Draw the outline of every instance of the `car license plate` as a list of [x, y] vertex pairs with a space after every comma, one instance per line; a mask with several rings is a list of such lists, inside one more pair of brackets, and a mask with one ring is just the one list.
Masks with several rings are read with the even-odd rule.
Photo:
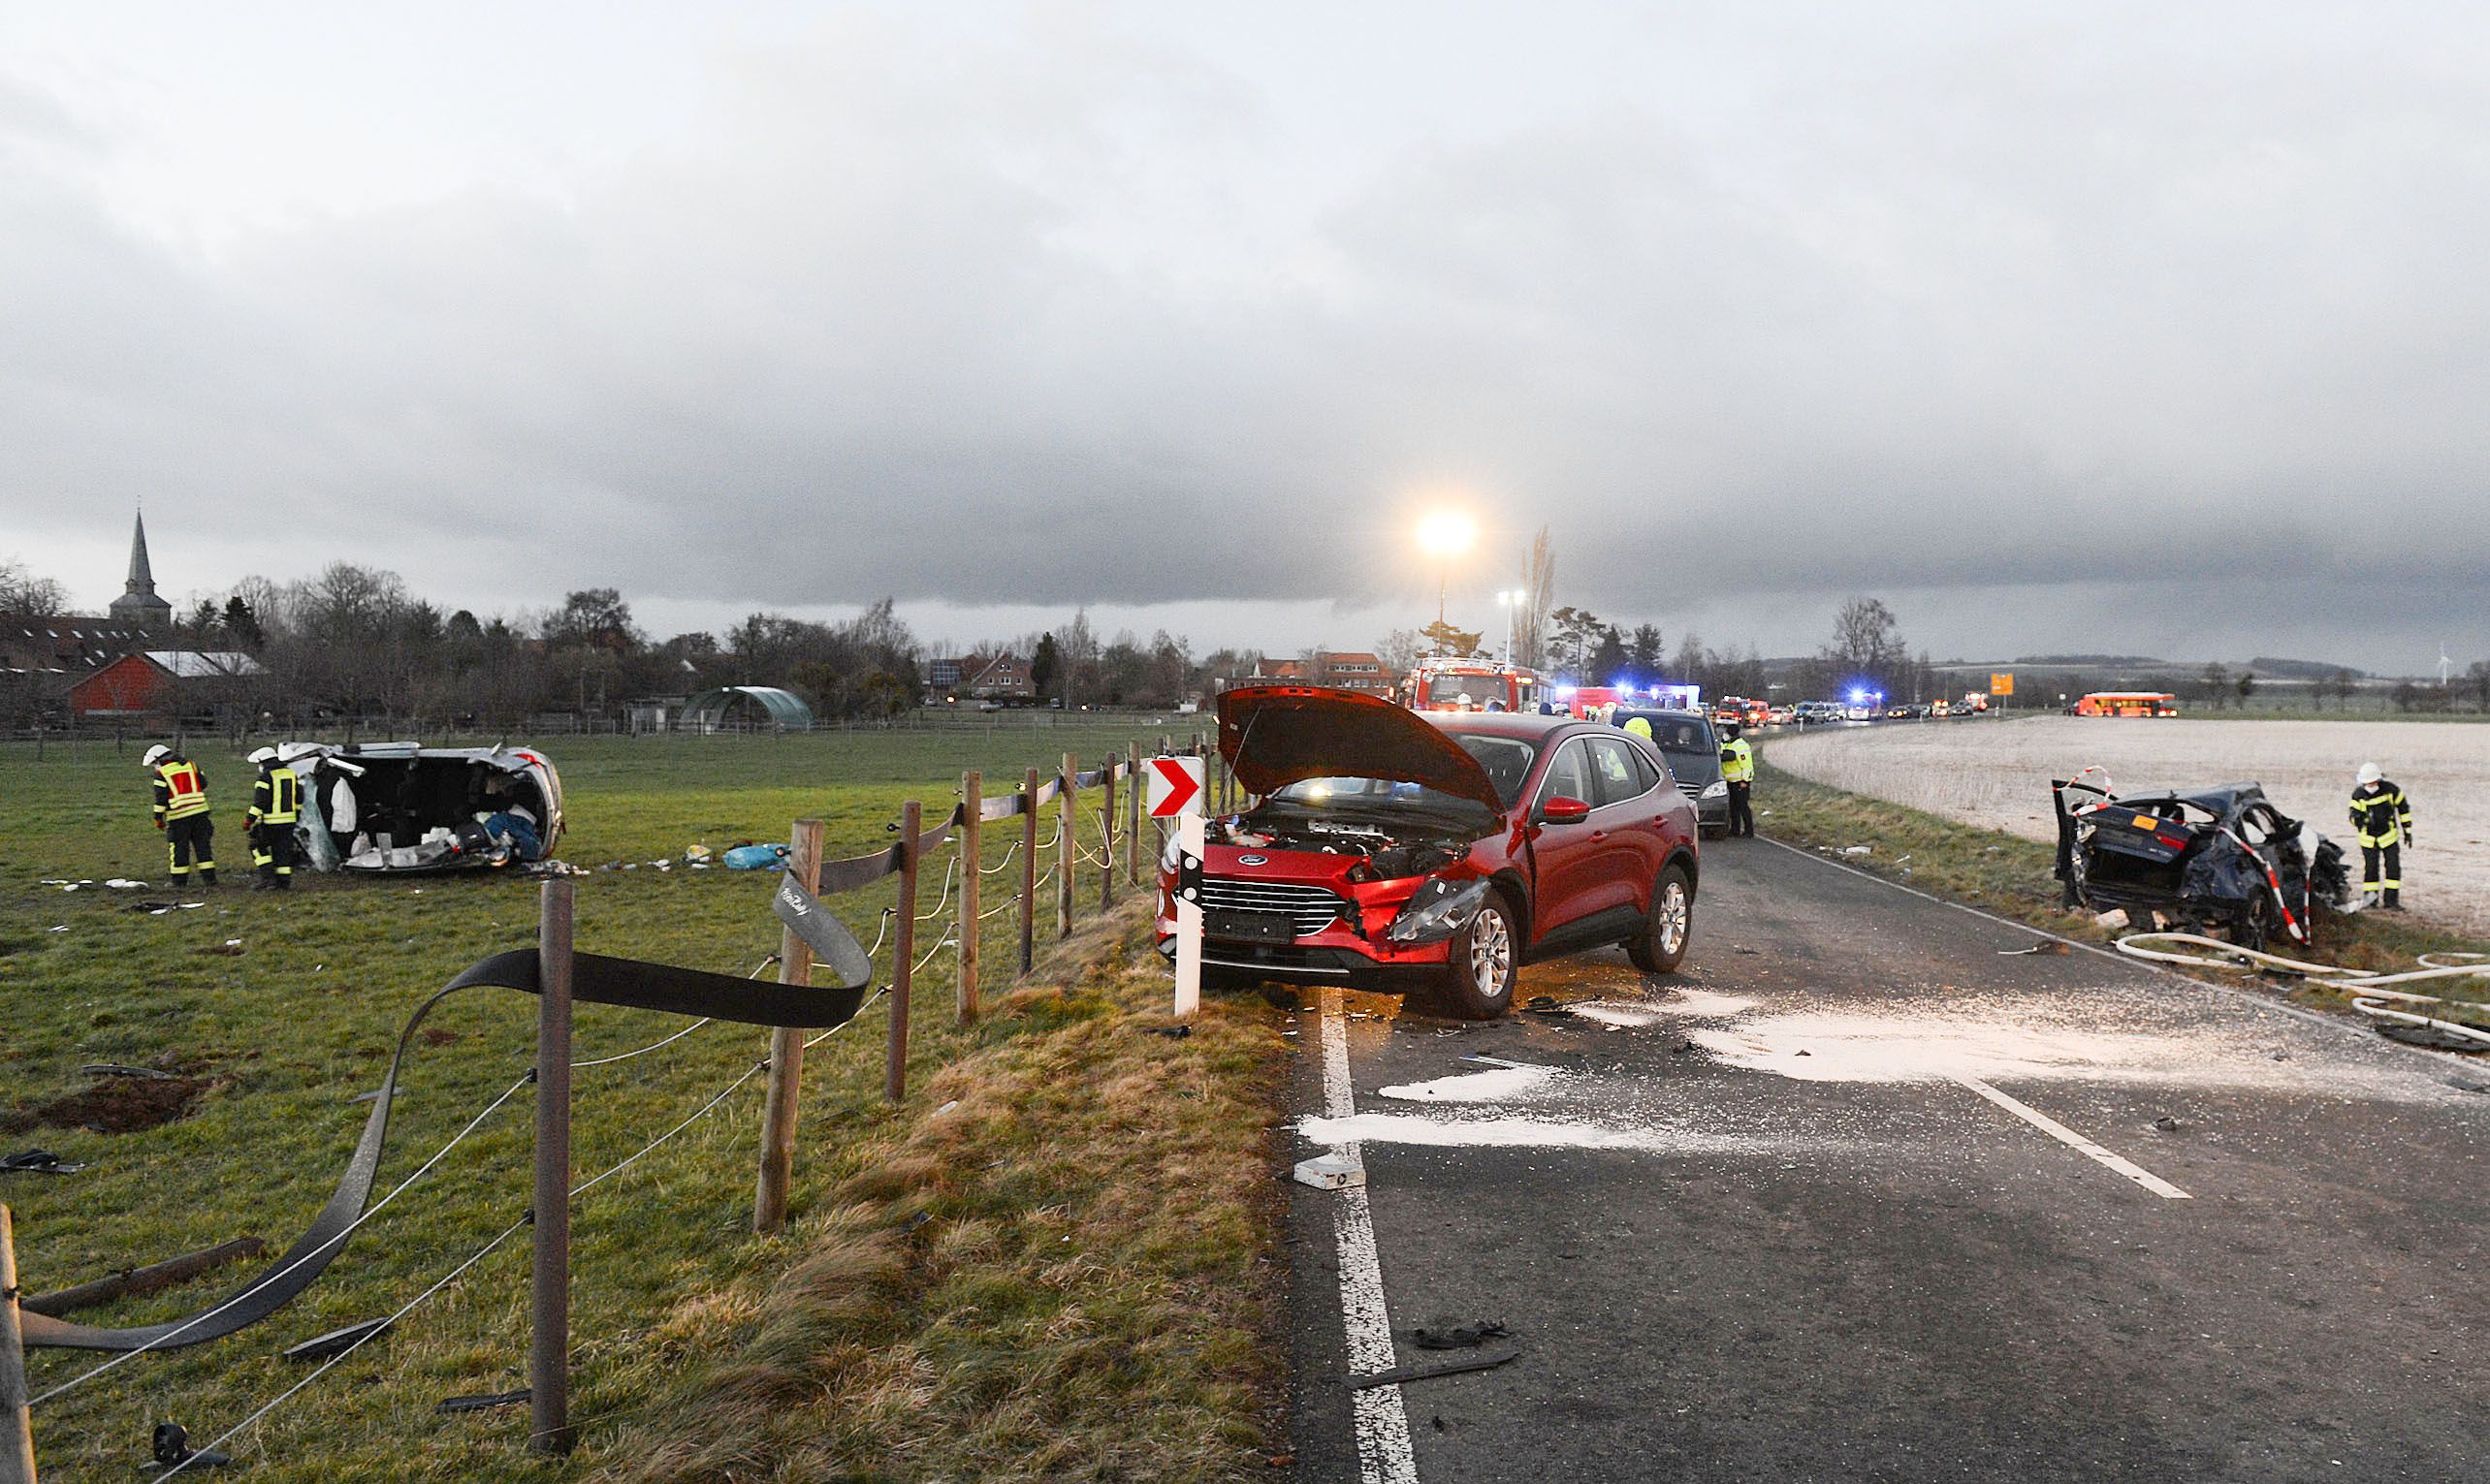
[[1204, 911], [1204, 932], [1206, 937], [1271, 943], [1291, 943], [1295, 937], [1293, 920], [1283, 913], [1209, 908]]

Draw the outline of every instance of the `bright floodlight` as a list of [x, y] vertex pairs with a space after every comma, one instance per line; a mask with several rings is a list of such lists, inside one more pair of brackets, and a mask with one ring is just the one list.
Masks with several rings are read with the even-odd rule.
[[1419, 524], [1417, 535], [1421, 550], [1431, 555], [1448, 558], [1467, 551], [1475, 539], [1475, 527], [1467, 517], [1452, 512], [1439, 512], [1425, 517]]

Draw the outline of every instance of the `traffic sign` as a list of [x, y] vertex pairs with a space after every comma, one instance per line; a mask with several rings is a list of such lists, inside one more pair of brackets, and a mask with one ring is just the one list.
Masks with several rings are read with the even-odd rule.
[[1147, 812], [1153, 818], [1198, 816], [1203, 810], [1205, 762], [1199, 757], [1158, 757], [1147, 760]]
[[2008, 671], [2004, 673], [1993, 673], [1990, 679], [1990, 691], [1993, 696], [2011, 697], [2014, 693], [2014, 675]]

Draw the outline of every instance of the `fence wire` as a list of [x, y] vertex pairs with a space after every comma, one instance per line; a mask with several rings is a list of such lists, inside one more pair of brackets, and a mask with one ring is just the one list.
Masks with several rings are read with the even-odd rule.
[[[315, 1381], [369, 1340], [376, 1338], [439, 1292], [530, 1223], [526, 1217], [507, 1226], [385, 1319], [380, 1326], [358, 1339], [198, 1450], [205, 1453], [229, 1441]], [[627, 1169], [713, 1111], [768, 1065], [766, 1058], [748, 1068], [688, 1116], [625, 1157], [571, 1188], [573, 1199]], [[884, 985], [860, 1004], [855, 1015], [805, 1042], [807, 1050], [857, 1022], [886, 989]], [[175, 1466], [155, 1477], [151, 1484], [158, 1484], [195, 1467], [197, 1459]]]

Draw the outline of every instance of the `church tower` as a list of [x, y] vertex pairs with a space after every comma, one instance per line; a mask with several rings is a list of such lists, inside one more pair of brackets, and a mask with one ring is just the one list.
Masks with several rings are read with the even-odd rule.
[[137, 518], [124, 593], [109, 604], [109, 615], [112, 618], [157, 634], [168, 632], [173, 624], [171, 604], [157, 594], [151, 570], [142, 512]]

